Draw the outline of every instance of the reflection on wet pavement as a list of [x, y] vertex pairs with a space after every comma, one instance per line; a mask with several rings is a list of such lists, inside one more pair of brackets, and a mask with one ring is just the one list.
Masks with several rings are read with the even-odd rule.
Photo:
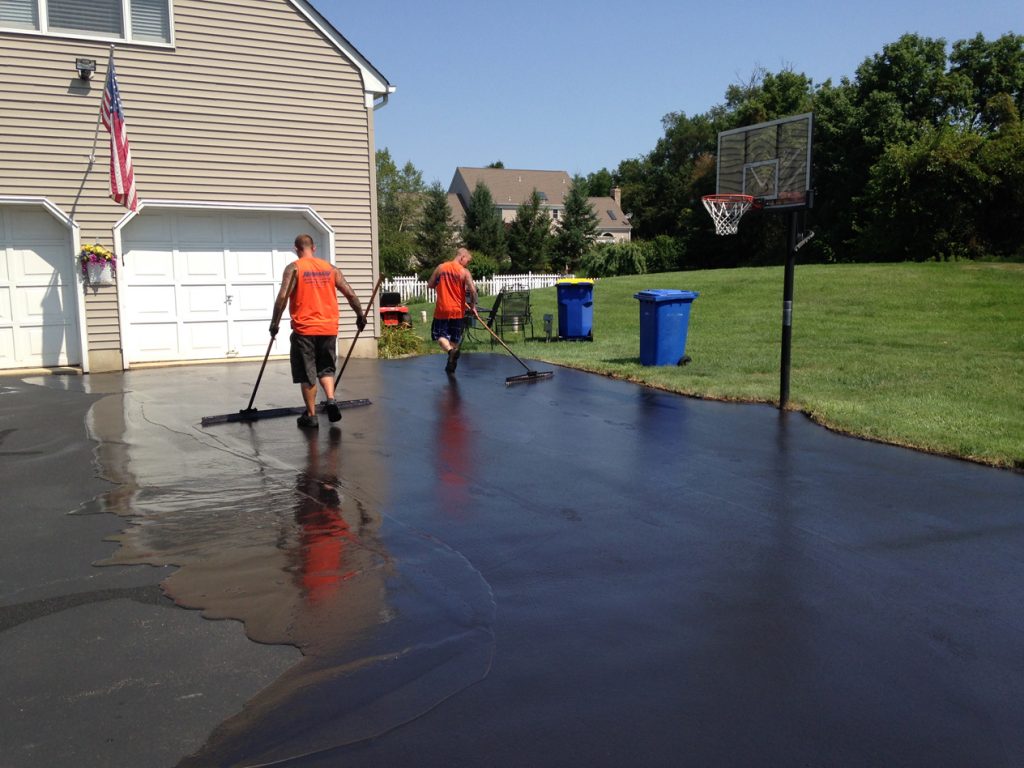
[[244, 424], [201, 434], [127, 394], [102, 401], [92, 414], [91, 430], [100, 440], [104, 474], [120, 484], [103, 497], [107, 510], [128, 517], [129, 527], [114, 538], [121, 546], [103, 565], [149, 564], [179, 567], [161, 586], [178, 605], [199, 610], [208, 619], [239, 619], [254, 642], [296, 645], [304, 660], [249, 702], [241, 713], [220, 725], [200, 751], [181, 764], [201, 766], [259, 763], [319, 752], [375, 736], [416, 717], [487, 674], [493, 652], [493, 598], [488, 585], [466, 559], [440, 542], [389, 517], [373, 497], [361, 497], [353, 473], [371, 473], [366, 454], [347, 462], [340, 429], [302, 432], [287, 421], [261, 425], [263, 433], [286, 434], [289, 448], [261, 451], [259, 430]]
[[[501, 768], [618, 765], [1020, 765], [1024, 747], [1020, 593], [1024, 587], [1022, 477], [827, 433], [797, 414], [778, 414], [773, 408], [694, 401], [569, 370], [533, 387], [505, 388], [508, 357], [472, 354], [460, 361], [457, 383], [442, 376], [437, 356], [353, 365], [347, 396], [371, 396], [375, 405], [345, 414], [340, 433], [303, 434], [288, 420], [199, 429], [199, 417], [231, 409], [226, 392], [250, 392], [257, 365], [124, 375], [124, 388], [95, 404], [90, 421], [105, 475], [119, 485], [103, 497], [106, 509], [127, 516], [113, 561], [178, 565], [163, 587], [177, 602], [213, 618], [238, 617], [253, 640], [298, 645], [303, 660], [219, 726], [184, 766], [256, 765], [284, 759], [293, 768], [481, 765]], [[263, 407], [291, 406], [295, 393], [284, 365], [270, 371]]]

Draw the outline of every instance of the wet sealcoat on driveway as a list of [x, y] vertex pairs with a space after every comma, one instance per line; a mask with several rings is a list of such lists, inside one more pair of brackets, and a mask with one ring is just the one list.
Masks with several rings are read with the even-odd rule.
[[[559, 367], [551, 380], [505, 388], [504, 378], [523, 370], [502, 355], [465, 354], [454, 379], [444, 376], [441, 356], [349, 364], [341, 397], [372, 399], [372, 405], [345, 411], [339, 427], [303, 432], [290, 417], [201, 428], [199, 418], [245, 407], [259, 364], [192, 366], [73, 378], [0, 379], [5, 528], [0, 647], [6, 689], [0, 750], [10, 765], [564, 766], [569, 765], [1018, 765], [1024, 758], [1024, 561], [1024, 476], [839, 436], [769, 407], [696, 401]], [[297, 404], [285, 361], [269, 365], [255, 403], [262, 408]]]

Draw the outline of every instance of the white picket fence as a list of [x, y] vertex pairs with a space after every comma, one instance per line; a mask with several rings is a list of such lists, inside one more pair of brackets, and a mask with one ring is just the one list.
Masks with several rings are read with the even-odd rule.
[[[475, 280], [478, 293], [483, 296], [496, 295], [503, 289], [528, 289], [552, 287], [557, 280], [576, 277], [572, 275], [535, 274], [531, 272], [523, 274], [503, 274]], [[381, 292], [399, 292], [403, 303], [418, 302], [436, 302], [436, 292], [428, 288], [426, 281], [420, 280], [414, 276], [397, 276], [391, 279], [384, 280], [381, 285]]]

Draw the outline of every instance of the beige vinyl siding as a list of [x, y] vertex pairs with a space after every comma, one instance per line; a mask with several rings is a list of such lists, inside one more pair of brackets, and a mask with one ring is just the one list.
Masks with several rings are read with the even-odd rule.
[[[336, 260], [365, 304], [376, 275], [372, 178], [372, 110], [367, 110], [360, 72], [286, 0], [173, 0], [175, 49], [124, 44], [114, 52], [140, 199], [312, 206], [335, 230]], [[101, 128], [91, 171], [89, 163], [107, 66], [109, 45], [54, 37], [27, 36], [0, 32], [0, 131], [4, 137], [4, 152], [0, 160], [0, 194], [45, 196], [80, 223], [82, 241], [113, 246], [113, 226], [127, 211], [108, 198], [108, 136]], [[86, 289], [86, 323], [90, 350], [117, 350], [120, 346], [115, 288]], [[90, 84], [79, 82], [73, 63], [78, 56], [97, 59], [97, 70]], [[351, 312], [343, 313], [343, 336], [355, 331]]]

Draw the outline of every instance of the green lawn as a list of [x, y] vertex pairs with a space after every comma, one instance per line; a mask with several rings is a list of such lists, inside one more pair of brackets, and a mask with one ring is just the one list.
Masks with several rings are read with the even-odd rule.
[[[1024, 468], [1024, 265], [962, 263], [809, 265], [796, 267], [790, 406], [830, 428], [873, 439], [1007, 467]], [[783, 269], [775, 267], [686, 272], [602, 279], [594, 287], [594, 342], [541, 343], [512, 336], [508, 343], [522, 356], [618, 377], [693, 396], [739, 401], [778, 402]], [[693, 361], [684, 367], [646, 367], [639, 365], [639, 310], [633, 293], [650, 287], [699, 291], [692, 308], [686, 352]], [[557, 314], [555, 288], [533, 291], [535, 333], [543, 337], [543, 313]], [[411, 308], [417, 334], [427, 340], [431, 306], [414, 304]], [[419, 323], [420, 309], [427, 309], [428, 325]]]

